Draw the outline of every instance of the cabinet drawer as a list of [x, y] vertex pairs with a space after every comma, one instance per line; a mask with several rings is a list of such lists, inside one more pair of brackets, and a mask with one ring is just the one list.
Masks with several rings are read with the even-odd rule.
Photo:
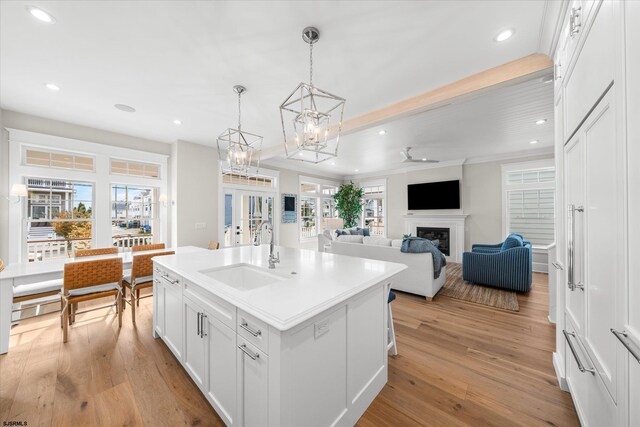
[[[570, 347], [569, 341], [565, 339], [566, 345], [566, 377], [573, 400], [582, 425], [589, 426], [620, 425], [616, 420], [617, 413], [615, 404], [598, 374], [590, 372], [594, 367], [573, 327], [569, 318], [566, 318], [566, 331], [569, 335], [568, 337], [575, 351], [575, 356]], [[580, 363], [586, 369], [583, 373], [580, 369]]]
[[267, 324], [256, 318], [238, 309], [237, 322], [237, 333], [242, 337], [262, 351], [267, 354], [269, 353], [268, 346], [269, 329]]
[[[565, 89], [565, 125], [564, 142], [573, 134], [580, 124], [614, 80], [614, 74], [615, 30], [613, 22], [613, 2], [606, 1], [594, 7], [592, 13], [596, 15], [590, 28], [585, 28], [581, 39], [576, 48], [575, 55], [577, 59], [571, 62], [571, 66], [563, 77]], [[568, 50], [565, 57], [570, 57]]]
[[173, 288], [182, 288], [182, 282], [181, 277], [167, 269], [164, 268], [154, 263], [154, 269], [153, 271], [154, 275], [154, 279], [161, 280], [163, 284]]
[[184, 280], [184, 295], [196, 301], [198, 301], [208, 315], [212, 316], [234, 331], [236, 327], [236, 310], [235, 306], [208, 292], [186, 280]]

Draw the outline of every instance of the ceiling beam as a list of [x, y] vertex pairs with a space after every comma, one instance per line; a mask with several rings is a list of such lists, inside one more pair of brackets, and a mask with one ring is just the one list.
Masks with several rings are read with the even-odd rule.
[[[409, 116], [421, 113], [448, 105], [455, 101], [481, 95], [489, 91], [502, 87], [517, 84], [530, 79], [547, 74], [553, 65], [552, 61], [547, 55], [538, 53], [527, 56], [475, 74], [424, 93], [344, 121], [341, 135], [347, 135]], [[262, 158], [267, 159], [283, 153], [284, 148], [282, 143], [262, 150]]]

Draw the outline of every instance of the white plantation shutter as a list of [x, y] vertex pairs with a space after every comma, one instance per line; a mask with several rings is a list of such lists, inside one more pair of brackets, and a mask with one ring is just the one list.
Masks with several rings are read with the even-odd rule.
[[548, 245], [554, 242], [554, 189], [541, 189], [539, 190], [526, 190], [508, 191], [508, 210], [509, 232], [515, 232], [521, 234], [535, 245]]

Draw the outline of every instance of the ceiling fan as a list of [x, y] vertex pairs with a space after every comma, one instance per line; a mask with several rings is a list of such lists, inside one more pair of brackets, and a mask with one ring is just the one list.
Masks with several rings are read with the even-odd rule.
[[440, 161], [438, 160], [428, 160], [427, 158], [415, 159], [411, 156], [410, 151], [413, 147], [407, 147], [402, 151], [400, 153], [403, 158], [404, 159], [400, 162], [403, 163], [437, 163]]

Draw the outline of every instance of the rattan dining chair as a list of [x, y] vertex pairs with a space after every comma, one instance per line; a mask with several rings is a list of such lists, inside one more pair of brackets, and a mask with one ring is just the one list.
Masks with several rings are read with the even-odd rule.
[[1, 258], [0, 261], [0, 272], [3, 271], [5, 266], [4, 267], [4, 262]]
[[[118, 326], [122, 327], [122, 312], [123, 300], [121, 291], [122, 285], [122, 258], [111, 257], [103, 259], [88, 261], [80, 261], [68, 263], [64, 265], [63, 288], [61, 296], [62, 307], [61, 311], [63, 334], [63, 342], [66, 343], [68, 339], [68, 328], [75, 320], [75, 315], [82, 312], [74, 313], [71, 318], [71, 309], [76, 303], [106, 297], [116, 297], [115, 305], [118, 317]], [[113, 306], [109, 305], [87, 310], [82, 313]]]
[[118, 254], [118, 248], [114, 247], [107, 248], [95, 248], [80, 250], [76, 250], [74, 253], [74, 257], [78, 258], [79, 257], [95, 256], [104, 255], [113, 255]]
[[[123, 300], [131, 306], [131, 313], [132, 321], [135, 325], [135, 318], [136, 306], [139, 306], [140, 294], [140, 290], [152, 287], [153, 283], [153, 263], [152, 258], [158, 256], [169, 255], [173, 255], [175, 251], [168, 251], [149, 254], [142, 254], [133, 256], [132, 267], [130, 273], [125, 275], [122, 282], [125, 290], [128, 287], [130, 291], [130, 296], [129, 300]], [[143, 298], [145, 298], [153, 295], [148, 295]]]
[[210, 241], [208, 245], [208, 249], [211, 250], [216, 250], [220, 248], [220, 243], [217, 241]]
[[141, 245], [133, 246], [132, 248], [132, 252], [144, 251], [153, 250], [165, 249], [165, 244], [163, 243], [160, 243], [156, 244]]

